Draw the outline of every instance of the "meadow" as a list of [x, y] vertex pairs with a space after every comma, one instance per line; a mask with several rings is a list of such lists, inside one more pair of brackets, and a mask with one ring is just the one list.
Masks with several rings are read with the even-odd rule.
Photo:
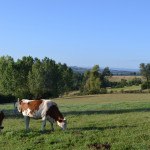
[[68, 123], [68, 128], [66, 131], [62, 131], [59, 127], [55, 125], [55, 132], [49, 132], [50, 126], [49, 122], [47, 122], [45, 134], [40, 132], [41, 124], [41, 120], [30, 119], [30, 126], [31, 130], [27, 132], [25, 130], [24, 121], [22, 115], [14, 116], [13, 111], [13, 105], [11, 104], [0, 105], [0, 110], [5, 109], [6, 118], [3, 123], [4, 129], [0, 134], [0, 149], [3, 150], [69, 150], [86, 150], [99, 149], [95, 145], [108, 143], [111, 147], [111, 150], [149, 150], [150, 148], [150, 94], [107, 94], [83, 96], [69, 97], [63, 98], [53, 99], [59, 106], [60, 110], [67, 119]]
[[109, 77], [109, 81], [114, 82], [120, 82], [122, 78], [123, 79], [124, 79], [128, 81], [132, 80], [136, 78], [141, 78], [144, 82], [144, 78], [141, 76], [111, 76], [113, 77]]

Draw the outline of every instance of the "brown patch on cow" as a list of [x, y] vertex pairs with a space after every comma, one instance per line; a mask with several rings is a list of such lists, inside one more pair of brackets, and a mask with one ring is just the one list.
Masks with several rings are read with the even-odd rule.
[[[4, 113], [3, 112], [2, 110], [0, 113], [0, 127], [2, 124], [2, 122], [5, 117]], [[1, 127], [0, 129], [3, 129], [5, 127]]]
[[52, 105], [48, 110], [46, 114], [46, 115], [51, 117], [52, 118], [56, 121], [63, 122], [64, 121], [64, 117], [63, 116], [56, 105]]
[[93, 144], [89, 144], [88, 146], [91, 150], [91, 148], [95, 150], [110, 150], [111, 147], [110, 144], [107, 143], [103, 144], [99, 143], [95, 143]]
[[21, 108], [21, 112], [25, 110], [29, 109], [32, 111], [30, 113], [32, 114], [34, 111], [39, 110], [39, 107], [42, 102], [42, 100], [36, 100], [26, 103], [22, 102], [24, 101], [20, 101]]

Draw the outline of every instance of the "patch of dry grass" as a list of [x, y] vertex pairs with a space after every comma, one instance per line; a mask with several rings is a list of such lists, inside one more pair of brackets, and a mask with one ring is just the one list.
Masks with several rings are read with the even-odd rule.
[[109, 78], [109, 81], [114, 82], [120, 82], [122, 78], [123, 79], [126, 79], [128, 81], [133, 80], [135, 78], [141, 78], [143, 80], [142, 76], [113, 76]]

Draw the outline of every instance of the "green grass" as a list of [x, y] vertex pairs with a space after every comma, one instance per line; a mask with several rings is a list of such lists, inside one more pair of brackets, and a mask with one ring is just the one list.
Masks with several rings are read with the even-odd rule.
[[68, 128], [66, 131], [62, 131], [57, 125], [54, 132], [49, 132], [50, 126], [47, 121], [46, 131], [43, 135], [40, 131], [41, 125], [41, 120], [37, 120], [31, 119], [30, 124], [31, 130], [28, 132], [25, 131], [23, 117], [21, 116], [15, 117], [12, 110], [13, 106], [9, 104], [5, 105], [0, 105], [0, 109], [5, 109], [6, 114], [6, 118], [3, 124], [5, 128], [0, 135], [0, 150], [31, 150], [35, 149], [39, 150], [43, 149], [44, 150], [84, 150], [93, 149], [87, 145], [98, 143], [109, 143], [111, 146], [111, 150], [149, 150], [150, 148], [150, 94], [105, 94], [107, 95], [84, 96], [77, 97], [71, 98], [64, 98], [54, 99], [59, 106], [60, 109], [68, 121]]
[[134, 85], [132, 86], [128, 86], [121, 88], [111, 88], [107, 89], [109, 93], [111, 91], [117, 92], [121, 92], [122, 90], [125, 91], [130, 91], [134, 90], [132, 91], [137, 90], [141, 90], [141, 85], [138, 86]]

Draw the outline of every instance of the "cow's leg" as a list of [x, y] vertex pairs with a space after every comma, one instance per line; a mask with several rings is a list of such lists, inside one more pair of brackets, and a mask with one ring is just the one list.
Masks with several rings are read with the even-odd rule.
[[47, 120], [50, 122], [51, 126], [51, 130], [54, 131], [53, 122], [54, 124], [54, 119], [50, 118], [52, 117], [47, 116]]
[[51, 126], [51, 130], [54, 131], [53, 122], [50, 121]]
[[44, 131], [45, 130], [46, 122], [46, 117], [43, 117], [42, 120], [42, 125], [41, 130]]
[[29, 116], [24, 116], [25, 124], [26, 130], [29, 130], [29, 126], [30, 118]]

